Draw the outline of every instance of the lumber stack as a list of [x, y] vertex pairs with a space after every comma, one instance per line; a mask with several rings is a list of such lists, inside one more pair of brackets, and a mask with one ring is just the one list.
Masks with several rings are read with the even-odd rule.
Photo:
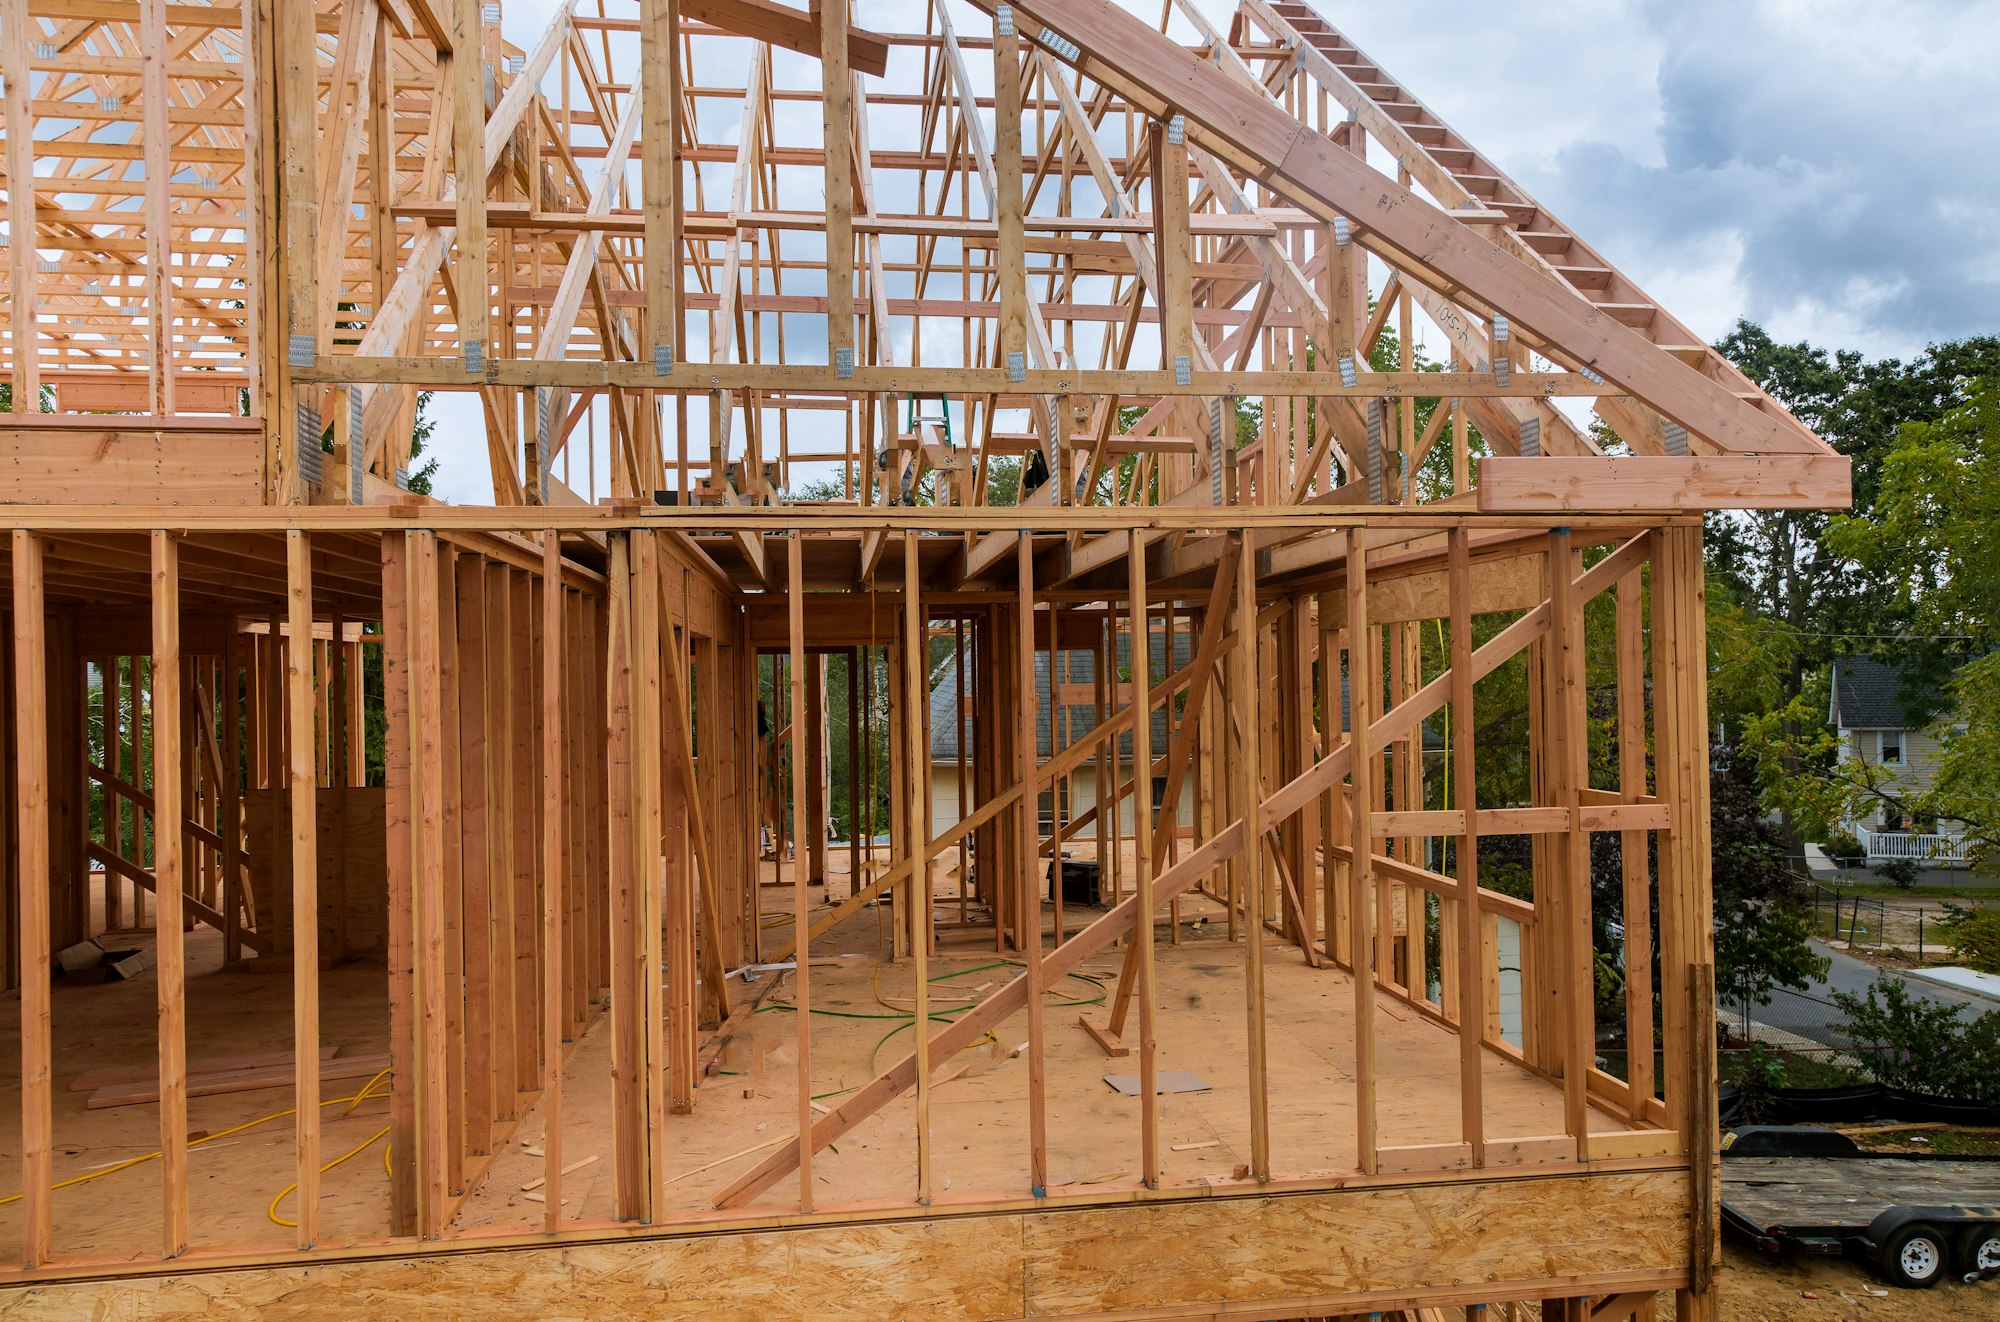
[[[292, 1086], [295, 1075], [294, 1054], [282, 1052], [216, 1057], [188, 1063], [186, 1096], [201, 1097]], [[91, 1093], [85, 1104], [90, 1109], [156, 1103], [159, 1098], [157, 1067], [149, 1065], [112, 1067], [78, 1074], [69, 1085], [70, 1091]], [[368, 1078], [390, 1067], [388, 1053], [342, 1055], [342, 1047], [328, 1045], [319, 1052], [322, 1082]]]

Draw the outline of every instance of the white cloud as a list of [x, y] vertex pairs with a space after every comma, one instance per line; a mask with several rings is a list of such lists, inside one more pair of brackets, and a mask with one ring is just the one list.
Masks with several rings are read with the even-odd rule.
[[1368, 53], [1701, 336], [1715, 339], [1740, 315], [1765, 322], [1775, 334], [1884, 354], [1908, 354], [1926, 343], [1992, 329], [2000, 174], [1990, 162], [2000, 131], [2000, 79], [1990, 57], [2000, 46], [2000, 5], [1930, 0], [1883, 6], [1848, 0], [1688, 0], [1595, 6], [1479, 7], [1422, 0], [1399, 6], [1368, 6], [1330, 16]]

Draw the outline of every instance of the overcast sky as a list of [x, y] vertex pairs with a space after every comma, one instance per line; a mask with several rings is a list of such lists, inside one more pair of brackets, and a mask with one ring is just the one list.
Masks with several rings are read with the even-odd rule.
[[[2000, 329], [2000, 42], [2000, 0], [1542, 0], [1526, 5], [1436, 0], [1315, 1], [1329, 20], [1499, 166], [1704, 339], [1720, 338], [1739, 316], [1762, 322], [1779, 338], [1905, 357], [1930, 342]], [[475, 412], [468, 395], [464, 444], [450, 443], [448, 499], [488, 499]], [[857, 0], [857, 21], [885, 31], [920, 27], [923, 0]], [[512, 42], [531, 47], [545, 26], [556, 0], [508, 0], [502, 26]], [[985, 16], [955, 8], [962, 31], [988, 31]], [[1223, 23], [1234, 0], [1200, 0]]]
[[2000, 2], [1980, 0], [1540, 0], [1528, 5], [1443, 3], [1438, 0], [1342, 4], [1317, 0], [1330, 21], [1678, 317], [1711, 341], [1745, 315], [1783, 337], [1901, 357], [1933, 342], [2000, 328]]

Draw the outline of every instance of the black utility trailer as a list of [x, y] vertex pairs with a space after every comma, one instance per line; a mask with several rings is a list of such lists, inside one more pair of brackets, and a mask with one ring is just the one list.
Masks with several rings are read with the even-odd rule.
[[1889, 1281], [1905, 1287], [1928, 1287], [1954, 1272], [1967, 1281], [2000, 1276], [2000, 1161], [1947, 1159], [1862, 1153], [1845, 1134], [1809, 1126], [1746, 1126], [1730, 1131], [1723, 1145], [1721, 1211], [1724, 1224], [1771, 1253], [1790, 1245], [1804, 1252], [1832, 1255], [1850, 1253], [1874, 1262]]

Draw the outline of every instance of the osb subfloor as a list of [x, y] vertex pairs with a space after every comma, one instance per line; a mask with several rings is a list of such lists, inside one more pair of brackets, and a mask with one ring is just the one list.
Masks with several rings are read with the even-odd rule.
[[[94, 984], [59, 978], [52, 984], [54, 1178], [59, 1184], [159, 1150], [159, 1109], [150, 1103], [88, 1110], [89, 1093], [69, 1089], [76, 1075], [117, 1067], [151, 1068], [157, 1059], [157, 981], [151, 972], [129, 981]], [[269, 1220], [271, 1200], [294, 1179], [292, 1088], [287, 1086], [189, 1099], [190, 1139], [273, 1116], [267, 1123], [189, 1149], [189, 1202], [193, 1242], [283, 1248], [295, 1244], [296, 1231]], [[225, 971], [221, 933], [201, 926], [187, 932], [187, 1053], [190, 1061], [288, 1051], [293, 1039], [290, 961], [245, 961]], [[59, 1256], [159, 1256], [161, 1201], [160, 1165], [154, 1160], [54, 1191], [55, 1247]], [[323, 969], [320, 981], [321, 1043], [353, 1056], [386, 1053], [388, 1037], [387, 971], [378, 958]], [[0, 1263], [18, 1264], [20, 1239], [19, 1171], [20, 1147], [20, 998], [17, 991], [0, 998], [0, 1197]], [[322, 1211], [327, 1243], [348, 1242], [377, 1235], [388, 1220], [380, 1141], [327, 1175]], [[362, 1143], [387, 1125], [387, 1098], [376, 1097], [357, 1106], [333, 1105], [321, 1109], [323, 1162]], [[150, 949], [153, 931], [109, 932], [96, 939], [108, 949]], [[364, 1077], [324, 1083], [323, 1100], [352, 1097], [370, 1081]], [[276, 1214], [295, 1220], [297, 1207], [288, 1194]]]
[[[1160, 1098], [1160, 1139], [1163, 1180], [1229, 1182], [1250, 1156], [1242, 944], [1228, 943], [1221, 908], [1194, 897], [1184, 902], [1178, 947], [1164, 915], [1158, 929], [1157, 1030], [1160, 1069], [1191, 1071], [1209, 1088]], [[1349, 1170], [1354, 1167], [1353, 983], [1335, 968], [1309, 969], [1292, 946], [1266, 940], [1271, 1148], [1279, 1177]], [[694, 1115], [668, 1119], [666, 1215], [700, 1217], [718, 1191], [794, 1131], [796, 1112], [795, 986], [789, 973], [782, 977], [703, 1083]], [[1106, 1086], [1104, 1075], [1137, 1073], [1136, 1056], [1108, 1060], [1076, 1023], [1115, 982], [1121, 957], [1113, 951], [1050, 991], [1046, 1015], [1050, 1193], [1128, 1186], [1140, 1178], [1139, 1100]], [[154, 1059], [156, 986], [150, 975], [133, 982], [56, 988], [56, 1178], [63, 1181], [158, 1148], [157, 1110], [146, 1105], [88, 1111], [68, 1081], [82, 1071]], [[1015, 1015], [996, 1037], [934, 1067], [931, 1120], [935, 1198], [1027, 1194], [1026, 1014]], [[865, 909], [814, 947], [813, 1092], [829, 1107], [909, 1050], [910, 963], [878, 959], [878, 910]], [[289, 1248], [294, 1233], [267, 1218], [269, 1201], [292, 1180], [292, 1119], [285, 1118], [190, 1150], [190, 1198], [194, 1244]], [[1458, 1043], [1454, 1034], [1386, 997], [1376, 1012], [1379, 1124], [1384, 1146], [1450, 1143], [1459, 1139]], [[291, 1042], [289, 974], [222, 971], [219, 935], [201, 928], [189, 934], [189, 1054], [193, 1059], [283, 1049]], [[587, 1223], [612, 1220], [610, 1037], [601, 1019], [564, 1062], [563, 1164], [597, 1158], [564, 1180], [564, 1220]], [[158, 1253], [159, 1166], [153, 1161], [55, 1192], [58, 1254], [152, 1258]], [[914, 1097], [906, 1094], [814, 1159], [815, 1203], [821, 1206], [916, 1198]], [[545, 1208], [522, 1188], [542, 1175], [543, 1108], [534, 1097], [459, 1215], [459, 1231], [539, 1230]], [[323, 1042], [357, 1054], [385, 1050], [387, 1015], [383, 966], [351, 962], [324, 972], [321, 988]], [[322, 1246], [379, 1238], [387, 1228], [387, 1184], [379, 1141], [324, 1176]], [[1561, 1133], [1561, 1090], [1489, 1051], [1484, 1064], [1486, 1131], [1496, 1139]], [[1017, 973], [989, 948], [947, 948], [932, 960], [934, 1013], [969, 1005]], [[18, 1000], [0, 1002], [0, 1183], [12, 1187], [18, 1167]], [[290, 1087], [190, 1100], [190, 1130], [211, 1134], [291, 1107]], [[323, 1111], [325, 1160], [364, 1144], [387, 1124], [385, 1100]], [[0, 1262], [18, 1254], [19, 1207], [0, 1205]], [[755, 1201], [754, 1211], [797, 1208], [796, 1174]], [[846, 855], [837, 852], [814, 902], [847, 894]], [[792, 892], [774, 885], [760, 889], [774, 941]], [[939, 868], [939, 922], [957, 918], [952, 876]], [[731, 979], [736, 1003], [767, 987]], [[1621, 1129], [1616, 1117], [1593, 1111], [1593, 1129]], [[326, 1087], [329, 1098], [359, 1092], [358, 1080]], [[1100, 911], [1070, 912], [1072, 933]]]
[[[1164, 912], [1157, 930], [1157, 1034], [1160, 1071], [1189, 1070], [1208, 1090], [1161, 1097], [1162, 1180], [1229, 1182], [1250, 1157], [1243, 945], [1228, 943], [1223, 909], [1199, 896], [1183, 901], [1178, 947]], [[1335, 968], [1308, 969], [1295, 947], [1266, 940], [1266, 1001], [1272, 1154], [1281, 1178], [1354, 1169], [1353, 981]], [[712, 1196], [792, 1133], [797, 1122], [795, 989], [788, 973], [700, 1087], [695, 1115], [669, 1118], [666, 1214], [697, 1217], [712, 1208]], [[1076, 1023], [1080, 1013], [1103, 1019], [1107, 1006], [1091, 1004], [1115, 985], [1123, 955], [1112, 951], [1049, 991], [1045, 1018], [1050, 1193], [1135, 1183], [1141, 1176], [1139, 1101], [1106, 1085], [1106, 1074], [1136, 1074], [1137, 1056], [1108, 1059]], [[886, 962], [888, 909], [867, 908], [815, 945], [811, 980], [813, 1093], [827, 1108], [909, 1052], [910, 962]], [[1027, 1015], [1021, 1012], [989, 1040], [934, 1066], [931, 1110], [934, 1198], [1027, 1195]], [[1380, 1144], [1387, 1146], [1451, 1143], [1460, 1139], [1457, 1036], [1402, 1004], [1379, 996], [1376, 1027]], [[916, 1199], [915, 1095], [905, 1094], [813, 1159], [816, 1206]], [[610, 1218], [609, 1040], [594, 1031], [567, 1062], [563, 1134], [564, 1164], [599, 1157], [569, 1178], [564, 1216], [589, 1221]], [[538, 1227], [544, 1205], [527, 1200], [522, 1186], [540, 1177], [543, 1120], [536, 1107], [460, 1215], [465, 1227]], [[1564, 1130], [1561, 1089], [1488, 1051], [1483, 1070], [1487, 1134], [1493, 1138], [1545, 1136]], [[932, 962], [933, 1014], [973, 1003], [1015, 975], [1019, 962], [993, 953], [990, 930], [943, 937]], [[789, 886], [761, 889], [770, 941], [790, 934]], [[799, 1188], [795, 1173], [750, 1205], [757, 1210], [796, 1210]], [[936, 911], [941, 926], [958, 917], [954, 874], [939, 864]], [[829, 892], [847, 894], [846, 854], [829, 851]], [[1592, 1109], [1594, 1132], [1626, 1129], [1620, 1118]], [[1103, 911], [1068, 911], [1065, 926], [1074, 934]], [[734, 1002], [763, 988], [731, 981]], [[1125, 1039], [1137, 1040], [1137, 1004]]]

